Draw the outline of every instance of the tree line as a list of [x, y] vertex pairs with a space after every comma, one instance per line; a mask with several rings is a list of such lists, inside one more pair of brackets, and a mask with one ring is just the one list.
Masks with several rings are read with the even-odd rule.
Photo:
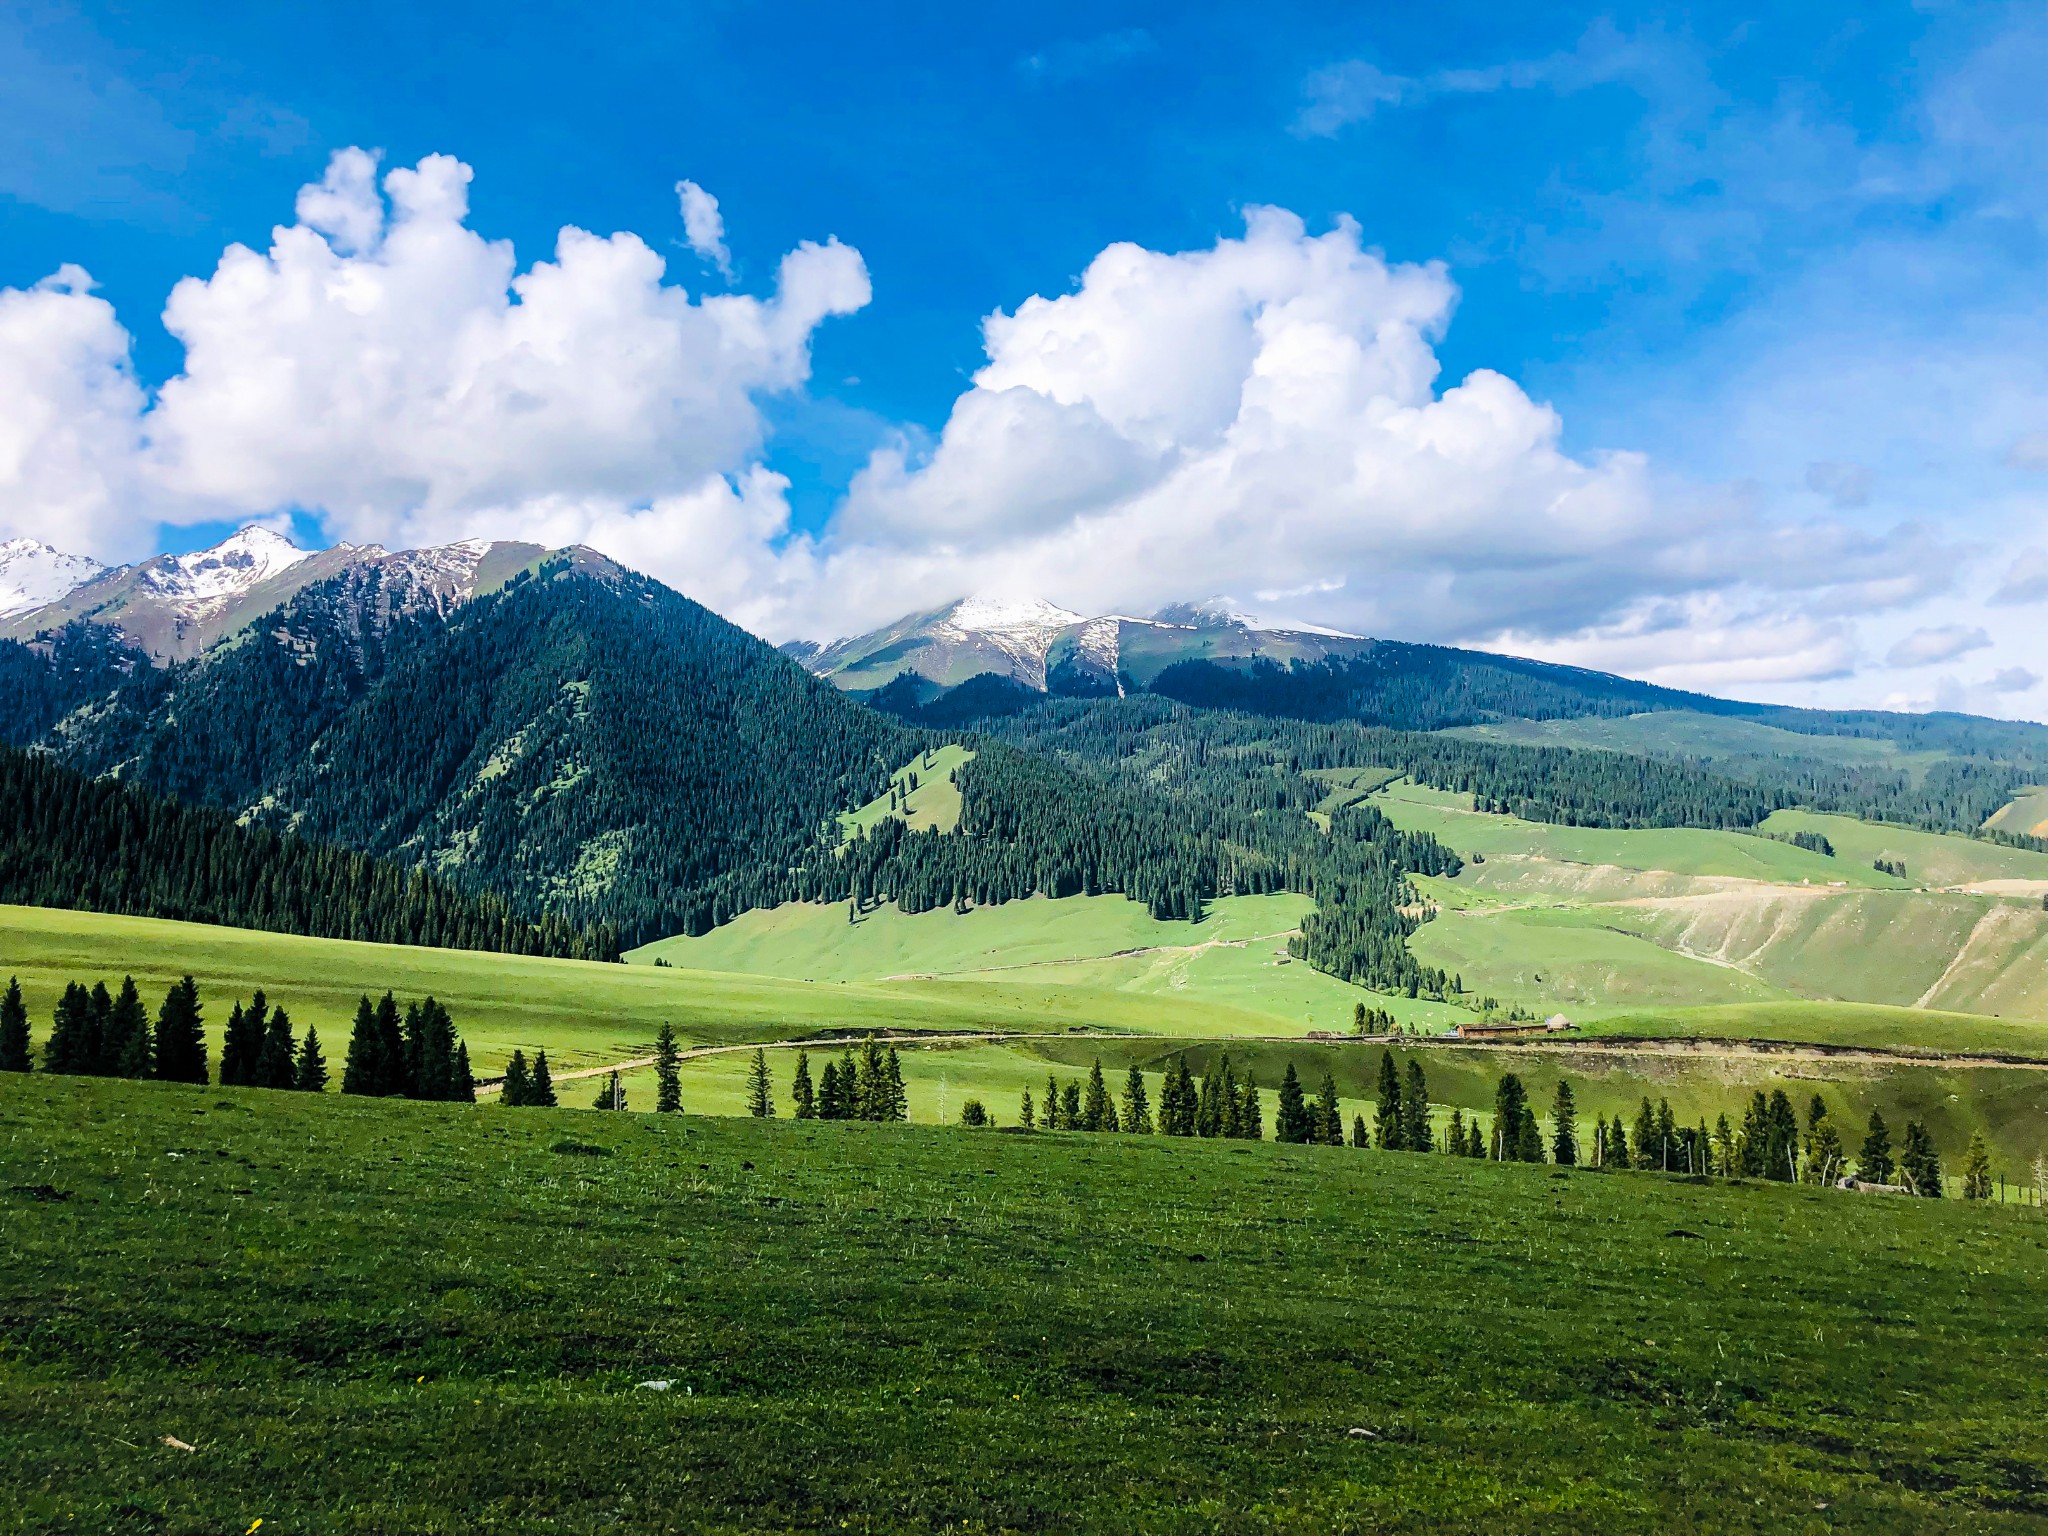
[[589, 959], [616, 959], [618, 943], [604, 925], [574, 927], [554, 916], [531, 917], [495, 894], [466, 892], [415, 868], [262, 828], [244, 827], [230, 812], [184, 805], [112, 779], [89, 779], [41, 755], [0, 747], [0, 902], [203, 922], [323, 937]]

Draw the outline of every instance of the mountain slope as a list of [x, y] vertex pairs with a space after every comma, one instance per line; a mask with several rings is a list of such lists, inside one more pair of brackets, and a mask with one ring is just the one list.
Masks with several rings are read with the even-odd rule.
[[36, 540], [14, 539], [0, 542], [0, 619], [57, 602], [76, 588], [100, 575], [105, 568], [91, 558], [66, 554]]
[[836, 811], [867, 799], [921, 738], [815, 680], [767, 646], [678, 595], [584, 550], [541, 560], [492, 595], [444, 608], [430, 580], [371, 561], [300, 592], [243, 638], [187, 663], [134, 679], [109, 701], [66, 720], [48, 744], [68, 763], [353, 848], [422, 863], [462, 884], [586, 919], [600, 916], [635, 938], [701, 927], [768, 895]]

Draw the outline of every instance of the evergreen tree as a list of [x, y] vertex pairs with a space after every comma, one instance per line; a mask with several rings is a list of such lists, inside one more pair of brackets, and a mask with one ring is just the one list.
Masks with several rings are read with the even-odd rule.
[[1938, 1155], [1926, 1127], [1918, 1121], [1908, 1121], [1899, 1160], [1899, 1172], [1914, 1194], [1932, 1198], [1941, 1198], [1943, 1194], [1942, 1173]]
[[[795, 1065], [792, 1081], [792, 1099], [795, 1119], [810, 1120], [818, 1117], [816, 1097], [810, 1072], [807, 1051], [800, 1050]], [[679, 1092], [675, 1104], [670, 1108], [680, 1108]]]
[[820, 1075], [817, 1099], [817, 1117], [824, 1120], [838, 1120], [844, 1118], [839, 1069], [836, 1063], [828, 1058]]
[[992, 1122], [986, 1107], [978, 1098], [969, 1098], [962, 1106], [960, 1122], [963, 1127], [974, 1128], [988, 1127]]
[[1019, 1115], [1019, 1125], [1026, 1131], [1034, 1131], [1036, 1127], [1036, 1112], [1031, 1092], [1028, 1086], [1022, 1090]]
[[1966, 1153], [1962, 1177], [1962, 1195], [1965, 1200], [1985, 1200], [1992, 1196], [1993, 1174], [1987, 1145], [1980, 1130], [1973, 1134]]
[[593, 1102], [593, 1108], [606, 1111], [623, 1111], [626, 1107], [626, 1098], [618, 1071], [614, 1070], [607, 1075]]
[[1827, 1185], [1842, 1177], [1846, 1164], [1846, 1149], [1832, 1117], [1828, 1115], [1820, 1097], [1816, 1094], [1810, 1111], [1806, 1155], [1806, 1177], [1809, 1182]]
[[1201, 1078], [1196, 1104], [1194, 1133], [1200, 1137], [1211, 1138], [1221, 1136], [1225, 1129], [1225, 1110], [1221, 1092], [1223, 1081], [1216, 1067], [1212, 1066]]
[[869, 1121], [881, 1121], [889, 1118], [889, 1089], [886, 1063], [878, 1037], [871, 1032], [862, 1044], [856, 1079], [856, 1118]]
[[1525, 1106], [1518, 1125], [1516, 1154], [1519, 1161], [1540, 1164], [1546, 1160], [1538, 1121], [1533, 1111]]
[[112, 1066], [108, 1050], [109, 1032], [112, 1024], [113, 998], [104, 981], [94, 983], [89, 996], [89, 1037], [93, 1043], [93, 1051], [85, 1071], [93, 1075], [111, 1076]]
[[1656, 1129], [1659, 1152], [1659, 1166], [1667, 1172], [1683, 1162], [1674, 1115], [1667, 1099], [1660, 1098], [1658, 1107]]
[[52, 1030], [43, 1050], [43, 1069], [50, 1073], [83, 1074], [92, 1070], [98, 1056], [98, 1041], [95, 1034], [90, 993], [81, 983], [73, 982], [67, 984], [55, 1011]]
[[1146, 1085], [1140, 1068], [1134, 1064], [1128, 1069], [1123, 1101], [1122, 1125], [1125, 1132], [1148, 1135], [1154, 1131]]
[[1554, 1102], [1551, 1158], [1558, 1166], [1576, 1166], [1579, 1160], [1578, 1136], [1574, 1095], [1568, 1081], [1560, 1079]]
[[257, 989], [248, 1007], [237, 1005], [229, 1020], [223, 1045], [219, 1080], [223, 1086], [254, 1086], [257, 1082], [258, 1067], [269, 1022], [269, 1008], [263, 990]]
[[1722, 1112], [1717, 1117], [1714, 1134], [1715, 1172], [1724, 1177], [1736, 1177], [1738, 1170], [1738, 1156], [1735, 1136], [1726, 1113]]
[[1242, 1119], [1243, 1103], [1234, 1071], [1227, 1054], [1220, 1054], [1213, 1076], [1215, 1080], [1214, 1096], [1218, 1111], [1218, 1135], [1232, 1139], [1242, 1138], [1244, 1131]]
[[1401, 1102], [1402, 1136], [1404, 1147], [1412, 1151], [1432, 1151], [1435, 1145], [1431, 1122], [1430, 1103], [1424, 1070], [1418, 1057], [1412, 1056], [1407, 1064]]
[[1313, 1134], [1313, 1125], [1294, 1064], [1290, 1061], [1286, 1067], [1278, 1094], [1275, 1127], [1275, 1140], [1287, 1144], [1303, 1144], [1309, 1142]]
[[[682, 1109], [679, 1076], [680, 1054], [676, 1035], [671, 1024], [665, 1020], [657, 1034], [655, 1057], [657, 1096], [655, 1108], [657, 1113], [678, 1114]], [[810, 1118], [814, 1115], [807, 1055], [800, 1052], [798, 1070], [798, 1114], [800, 1118]]]
[[754, 1118], [772, 1118], [775, 1114], [772, 1093], [772, 1082], [764, 1049], [757, 1047], [753, 1054], [748, 1077], [748, 1111]]
[[[502, 1082], [500, 1101], [505, 1107], [524, 1107], [532, 1102], [529, 1070], [523, 1049], [515, 1049], [508, 1063]], [[360, 1091], [350, 1090], [345, 1084], [343, 1092]]]
[[133, 1079], [147, 1078], [151, 1062], [151, 1046], [148, 1017], [132, 976], [127, 976], [110, 1010], [102, 1051], [103, 1067], [108, 1075]]
[[1383, 1051], [1380, 1065], [1375, 1129], [1377, 1144], [1382, 1150], [1401, 1150], [1405, 1144], [1404, 1127], [1401, 1111], [1401, 1089], [1399, 1075], [1391, 1050]]
[[1445, 1149], [1448, 1154], [1454, 1156], [1464, 1156], [1466, 1148], [1465, 1124], [1461, 1108], [1454, 1106], [1446, 1138]]
[[1371, 1146], [1370, 1135], [1363, 1114], [1354, 1114], [1349, 1145], [1354, 1149], [1364, 1149]]
[[1046, 1086], [1044, 1105], [1044, 1128], [1051, 1131], [1070, 1128], [1063, 1124], [1061, 1113], [1061, 1100], [1059, 1086], [1055, 1077], [1049, 1074]]
[[31, 1070], [30, 1031], [28, 1017], [17, 978], [11, 978], [5, 993], [0, 999], [0, 1072], [27, 1072]]
[[1494, 1155], [1497, 1161], [1521, 1161], [1525, 1149], [1524, 1120], [1533, 1120], [1527, 1105], [1526, 1092], [1517, 1074], [1505, 1073], [1497, 1086], [1494, 1119]]
[[1799, 1130], [1796, 1114], [1789, 1098], [1781, 1088], [1772, 1092], [1766, 1110], [1767, 1142], [1765, 1159], [1766, 1177], [1775, 1181], [1790, 1182], [1796, 1180]]
[[1763, 1177], [1767, 1167], [1769, 1133], [1767, 1101], [1761, 1090], [1754, 1092], [1745, 1112], [1737, 1143], [1737, 1176], [1745, 1178]]
[[1313, 1140], [1319, 1144], [1334, 1146], [1343, 1146], [1343, 1128], [1338, 1092], [1332, 1073], [1326, 1069], [1322, 1075], [1319, 1085], [1318, 1097], [1312, 1115], [1314, 1130]]
[[1081, 1113], [1081, 1093], [1079, 1084], [1071, 1082], [1063, 1086], [1061, 1097], [1061, 1121], [1064, 1128], [1073, 1129], [1078, 1127]]
[[534, 1062], [526, 1099], [527, 1105], [535, 1107], [557, 1107], [557, 1100], [545, 1051], [541, 1050], [537, 1054]]
[[452, 1082], [451, 1099], [456, 1102], [475, 1104], [475, 1081], [465, 1042], [458, 1040]]
[[328, 1071], [315, 1027], [309, 1024], [294, 1068], [292, 1085], [296, 1090], [316, 1093], [324, 1092], [328, 1081]]
[[257, 1061], [252, 1077], [252, 1086], [274, 1089], [292, 1090], [296, 1081], [296, 1051], [291, 1022], [286, 1009], [280, 1006], [273, 1010], [258, 1049]]
[[[379, 1092], [383, 1074], [379, 1057], [379, 1041], [373, 1008], [368, 995], [362, 994], [356, 1011], [345, 1056], [341, 1092], [352, 1095], [372, 1095]], [[509, 1069], [502, 1101], [512, 1105]], [[523, 1083], [524, 1073], [524, 1054], [515, 1053]]]
[[1882, 1184], [1893, 1183], [1896, 1170], [1888, 1128], [1880, 1113], [1873, 1110], [1866, 1135], [1859, 1152], [1857, 1177], [1864, 1182]]
[[208, 1081], [207, 1049], [198, 992], [194, 979], [188, 974], [170, 988], [159, 1011], [154, 1034], [153, 1074], [158, 1080], [202, 1084]]
[[1260, 1091], [1248, 1075], [1240, 1087], [1236, 1135], [1243, 1139], [1264, 1140], [1263, 1106]]
[[[908, 1117], [908, 1097], [896, 1048], [892, 1045], [888, 1049], [886, 1057], [885, 1090], [880, 1118], [892, 1121], [906, 1121]], [[1114, 1117], [1113, 1105], [1109, 1113]]]
[[374, 1018], [377, 1040], [378, 1078], [374, 1093], [381, 1096], [410, 1096], [413, 1092], [413, 1083], [399, 1011], [392, 992], [387, 991], [377, 1005]]
[[1641, 1100], [1633, 1128], [1634, 1166], [1640, 1169], [1658, 1169], [1663, 1166], [1664, 1150], [1659, 1141], [1656, 1114], [1646, 1095]]
[[1610, 1125], [1606, 1167], [1625, 1170], [1633, 1166], [1631, 1150], [1622, 1118], [1618, 1113]]

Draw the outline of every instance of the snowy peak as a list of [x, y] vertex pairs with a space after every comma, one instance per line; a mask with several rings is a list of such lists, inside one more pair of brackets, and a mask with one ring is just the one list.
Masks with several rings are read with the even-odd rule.
[[965, 633], [987, 635], [1028, 635], [1061, 630], [1083, 622], [1084, 616], [1040, 599], [1009, 600], [974, 595], [957, 603], [946, 615], [945, 622]]
[[104, 572], [100, 563], [87, 557], [67, 554], [37, 540], [22, 538], [0, 542], [0, 616], [31, 610], [57, 601]]
[[138, 584], [150, 593], [190, 609], [190, 616], [197, 617], [221, 608], [263, 582], [310, 558], [313, 552], [300, 549], [284, 537], [258, 525], [244, 528], [211, 548], [191, 554], [159, 557], [144, 564]]

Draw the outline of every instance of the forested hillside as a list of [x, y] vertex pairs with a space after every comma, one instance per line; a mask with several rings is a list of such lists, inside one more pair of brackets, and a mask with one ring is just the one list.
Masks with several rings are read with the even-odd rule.
[[216, 923], [315, 936], [587, 959], [615, 959], [619, 946], [602, 924], [581, 929], [551, 917], [526, 914], [494, 895], [468, 893], [396, 863], [239, 825], [225, 812], [176, 804], [111, 780], [92, 780], [38, 756], [0, 746], [0, 902]]

